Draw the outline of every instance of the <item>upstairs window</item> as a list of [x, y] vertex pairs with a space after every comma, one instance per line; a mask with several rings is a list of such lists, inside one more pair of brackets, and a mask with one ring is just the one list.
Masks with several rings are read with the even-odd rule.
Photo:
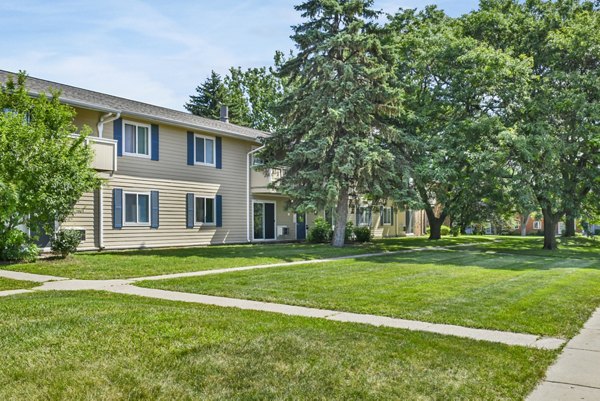
[[195, 135], [194, 139], [195, 143], [194, 150], [195, 156], [194, 160], [196, 165], [197, 164], [214, 166], [216, 157], [215, 152], [215, 139], [211, 137], [203, 136], [199, 135]]
[[124, 122], [124, 154], [126, 155], [150, 158], [150, 143], [149, 139], [150, 127], [147, 125], [128, 122]]
[[215, 198], [201, 197], [195, 197], [195, 224], [201, 224], [214, 225], [216, 220], [215, 215], [216, 208], [215, 207]]

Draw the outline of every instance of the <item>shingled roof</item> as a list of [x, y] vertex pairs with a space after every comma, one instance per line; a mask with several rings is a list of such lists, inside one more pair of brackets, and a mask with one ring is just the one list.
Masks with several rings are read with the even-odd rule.
[[[259, 138], [269, 136], [269, 133], [221, 121], [201, 117], [188, 113], [101, 93], [72, 86], [32, 77], [28, 77], [26, 83], [27, 90], [33, 95], [48, 93], [52, 90], [60, 90], [60, 100], [65, 103], [74, 106], [107, 112], [120, 112], [123, 116], [138, 117], [155, 122], [160, 122], [195, 130], [201, 130], [223, 135], [253, 140], [257, 141]], [[0, 70], [0, 83], [5, 83], [11, 75], [16, 81], [16, 73]]]

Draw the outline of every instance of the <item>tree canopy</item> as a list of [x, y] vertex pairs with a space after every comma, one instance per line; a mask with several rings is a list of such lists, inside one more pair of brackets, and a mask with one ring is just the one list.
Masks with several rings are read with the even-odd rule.
[[[49, 96], [42, 94], [32, 98], [25, 87], [26, 73], [20, 73], [16, 81], [10, 80], [0, 87], [0, 171], [0, 254], [4, 255], [10, 239], [14, 239], [19, 226], [28, 227], [35, 231], [40, 227], [51, 236], [55, 229], [55, 223], [61, 223], [73, 213], [74, 206], [84, 193], [96, 188], [101, 182], [91, 167], [93, 151], [85, 142], [90, 128], [79, 131], [79, 137], [72, 136], [77, 130], [73, 123], [75, 112], [71, 107], [60, 103], [57, 92]], [[21, 247], [21, 243], [12, 245]]]
[[229, 107], [229, 119], [232, 123], [270, 132], [275, 129], [276, 120], [272, 112], [272, 108], [282, 95], [283, 89], [281, 82], [273, 72], [271, 68], [263, 67], [243, 70], [239, 67], [235, 68], [231, 67], [224, 78], [212, 70], [210, 77], [196, 88], [196, 95], [191, 95], [189, 101], [183, 106], [191, 113], [200, 116], [213, 119], [219, 119], [221, 104]]
[[286, 173], [278, 183], [279, 190], [291, 196], [295, 210], [315, 210], [336, 207], [336, 222], [333, 241], [334, 246], [343, 246], [349, 199], [352, 194], [370, 194], [374, 197], [384, 197], [399, 178], [394, 172], [396, 160], [388, 143], [393, 140], [392, 128], [383, 120], [396, 112], [399, 96], [398, 90], [389, 84], [392, 76], [386, 45], [374, 21], [380, 14], [373, 10], [371, 0], [339, 0], [327, 1], [309, 0], [295, 7], [305, 20], [294, 28], [293, 38], [298, 51], [280, 67], [278, 75], [288, 83], [288, 89], [275, 109], [280, 126], [266, 143], [266, 147], [261, 156], [267, 167], [283, 167]]

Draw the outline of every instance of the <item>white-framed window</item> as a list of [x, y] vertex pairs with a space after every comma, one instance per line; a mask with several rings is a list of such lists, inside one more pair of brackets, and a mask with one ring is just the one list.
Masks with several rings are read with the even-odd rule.
[[537, 221], [537, 220], [533, 222], [533, 229], [536, 230], [540, 230], [541, 228], [541, 221]]
[[256, 156], [257, 155], [252, 154], [251, 159], [251, 165], [254, 166], [260, 166], [264, 164], [263, 160]]
[[215, 138], [203, 135], [195, 134], [194, 139], [194, 163], [198, 165], [202, 165], [215, 166], [216, 156]]
[[123, 192], [124, 218], [124, 225], [137, 226], [150, 226], [150, 193], [127, 192]]
[[372, 221], [372, 212], [370, 207], [359, 207], [358, 210], [359, 215], [358, 220], [358, 225], [361, 226], [370, 226]]
[[383, 209], [383, 213], [381, 217], [382, 219], [382, 224], [385, 225], [392, 225], [392, 208], [390, 207], [384, 207]]
[[150, 142], [150, 125], [138, 123], [128, 121], [124, 121], [123, 126], [123, 154], [130, 156], [135, 156], [139, 157], [150, 158], [151, 153], [150, 150], [151, 143]]
[[216, 206], [215, 197], [204, 197], [196, 196], [195, 199], [195, 214], [194, 219], [195, 225], [216, 225]]

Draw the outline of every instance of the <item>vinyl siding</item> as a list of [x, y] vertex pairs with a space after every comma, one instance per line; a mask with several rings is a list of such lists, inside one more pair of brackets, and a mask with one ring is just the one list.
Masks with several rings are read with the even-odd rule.
[[[142, 178], [134, 176], [115, 175], [105, 187], [104, 192], [104, 246], [109, 249], [203, 245], [246, 242], [246, 221], [244, 212], [240, 205], [239, 200], [234, 197], [222, 186], [209, 183]], [[124, 226], [120, 229], [113, 229], [112, 188], [122, 188], [124, 192], [142, 192], [159, 191], [159, 228]], [[218, 194], [223, 195], [223, 227], [210, 226], [196, 227], [192, 229], [186, 228], [186, 193], [193, 193], [197, 196], [213, 197]]]
[[92, 130], [91, 136], [98, 136], [97, 125], [101, 117], [102, 113], [96, 111], [79, 108], [75, 108], [77, 114], [74, 120], [75, 125], [78, 127], [78, 131], [79, 133], [84, 124], [85, 125], [89, 126]]
[[97, 248], [97, 242], [98, 232], [95, 223], [98, 218], [98, 192], [93, 192], [84, 194], [75, 206], [73, 215], [62, 224], [60, 228], [67, 229], [71, 228], [76, 229], [85, 229], [85, 240], [80, 244], [79, 249], [84, 250]]

